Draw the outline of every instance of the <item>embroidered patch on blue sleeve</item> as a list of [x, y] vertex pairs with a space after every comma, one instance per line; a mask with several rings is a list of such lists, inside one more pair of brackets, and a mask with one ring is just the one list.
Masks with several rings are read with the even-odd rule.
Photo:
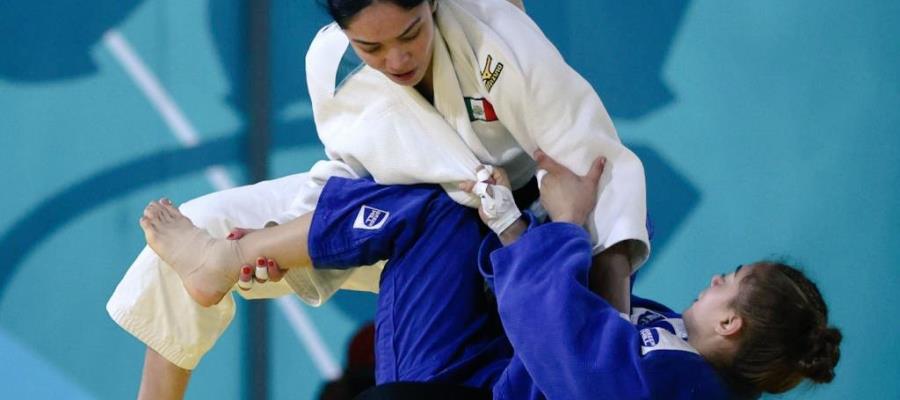
[[384, 226], [385, 223], [390, 215], [389, 212], [365, 205], [363, 205], [360, 210], [354, 222], [353, 226], [355, 229], [372, 230], [377, 230]]

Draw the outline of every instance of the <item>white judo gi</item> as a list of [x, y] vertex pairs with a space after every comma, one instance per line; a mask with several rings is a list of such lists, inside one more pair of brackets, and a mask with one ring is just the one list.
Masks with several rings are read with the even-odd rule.
[[[349, 46], [348, 39], [335, 23], [324, 27], [314, 39], [307, 54], [307, 79], [318, 133], [331, 160], [318, 163], [307, 173], [202, 197], [182, 206], [185, 214], [216, 237], [224, 237], [232, 226], [259, 227], [269, 221], [283, 222], [312, 210], [322, 185], [329, 176], [371, 176], [381, 184], [441, 183], [456, 202], [475, 207], [478, 199], [456, 189], [457, 182], [475, 179], [474, 170], [483, 163], [506, 168], [514, 188], [524, 185], [535, 174], [535, 164], [530, 155], [539, 148], [578, 174], [585, 174], [596, 157], [605, 155], [607, 162], [597, 206], [600, 210], [588, 223], [597, 252], [623, 240], [631, 240], [631, 260], [635, 269], [648, 257], [644, 171], [639, 159], [621, 144], [606, 111], [592, 87], [570, 67], [529, 17], [505, 0], [441, 0], [437, 2], [433, 66], [434, 106], [412, 88], [396, 85], [379, 72], [363, 64]], [[106, 307], [117, 323], [175, 364], [191, 370], [215, 342], [233, 317], [234, 305], [230, 295], [218, 305], [204, 309], [189, 298], [176, 274], [149, 249], [144, 250], [128, 271]], [[250, 298], [271, 297], [294, 291], [310, 305], [319, 305], [340, 288], [377, 292], [380, 265], [337, 271], [292, 269], [281, 284], [257, 285], [243, 296]]]

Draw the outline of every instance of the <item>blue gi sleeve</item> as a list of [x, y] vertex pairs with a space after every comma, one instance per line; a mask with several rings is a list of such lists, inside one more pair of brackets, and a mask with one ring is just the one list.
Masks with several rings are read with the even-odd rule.
[[[717, 379], [708, 365], [696, 353], [680, 351], [664, 351], [642, 354], [641, 336], [636, 327], [603, 299], [588, 289], [588, 276], [592, 258], [590, 238], [585, 230], [573, 224], [550, 223], [529, 230], [514, 244], [494, 251], [490, 257], [501, 320], [515, 351], [514, 366], [519, 360], [541, 393], [549, 399], [581, 399], [604, 398], [627, 399], [650, 398], [717, 398], [725, 396]], [[521, 391], [515, 377], [506, 376], [512, 391]], [[691, 373], [699, 376], [690, 379]]]

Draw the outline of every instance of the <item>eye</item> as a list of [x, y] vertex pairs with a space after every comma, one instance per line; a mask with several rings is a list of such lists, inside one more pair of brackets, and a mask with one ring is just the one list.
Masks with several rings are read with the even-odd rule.
[[418, 29], [414, 32], [405, 36], [400, 38], [401, 41], [406, 42], [412, 41], [418, 37], [421, 31], [421, 27], [420, 29]]
[[370, 54], [375, 53], [381, 49], [381, 46], [376, 45], [374, 46], [359, 46], [359, 49], [365, 53]]

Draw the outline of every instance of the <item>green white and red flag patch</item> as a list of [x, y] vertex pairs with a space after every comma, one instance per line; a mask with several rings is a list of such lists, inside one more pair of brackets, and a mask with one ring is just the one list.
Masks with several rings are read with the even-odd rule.
[[497, 121], [497, 116], [491, 103], [487, 99], [481, 98], [476, 98], [464, 97], [470, 120], [471, 121]]

